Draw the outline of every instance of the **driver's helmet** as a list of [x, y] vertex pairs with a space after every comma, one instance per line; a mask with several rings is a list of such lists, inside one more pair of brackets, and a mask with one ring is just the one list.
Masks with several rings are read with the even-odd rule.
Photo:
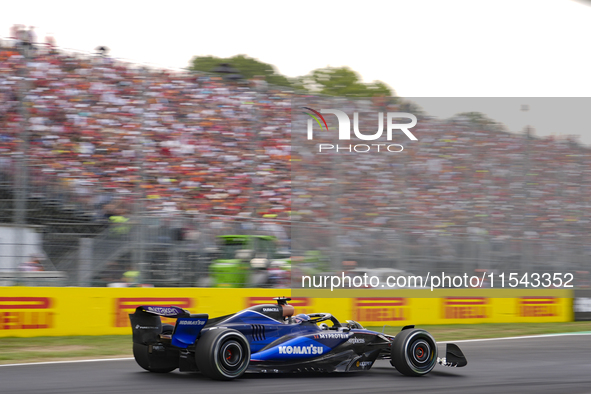
[[305, 321], [310, 321], [310, 317], [308, 315], [304, 314], [299, 314], [292, 318], [294, 324], [295, 323], [301, 323]]

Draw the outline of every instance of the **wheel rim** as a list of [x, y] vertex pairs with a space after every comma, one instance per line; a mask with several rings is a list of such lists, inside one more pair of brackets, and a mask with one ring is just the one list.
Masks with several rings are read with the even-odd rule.
[[435, 346], [435, 342], [429, 334], [423, 333], [417, 333], [408, 338], [407, 346], [405, 350], [405, 357], [407, 361], [407, 365], [417, 374], [424, 374], [430, 372], [434, 367], [436, 363], [437, 350]]
[[244, 364], [245, 354], [242, 344], [236, 340], [231, 339], [223, 343], [221, 347], [218, 355], [219, 365], [224, 374], [231, 376], [240, 372]]
[[430, 358], [431, 353], [431, 349], [428, 343], [424, 340], [419, 340], [414, 342], [410, 349], [411, 353], [411, 360], [415, 366], [421, 366], [425, 364]]

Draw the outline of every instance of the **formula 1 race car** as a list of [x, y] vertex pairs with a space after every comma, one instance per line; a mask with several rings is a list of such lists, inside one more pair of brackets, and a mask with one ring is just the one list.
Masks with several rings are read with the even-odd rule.
[[[429, 332], [407, 325], [395, 336], [364, 329], [358, 322], [348, 320], [344, 324], [328, 313], [318, 313], [294, 316], [294, 307], [288, 304], [289, 298], [274, 298], [278, 303], [257, 305], [233, 314], [210, 319], [207, 314], [192, 314], [180, 307], [139, 306], [134, 313], [129, 315], [133, 334], [133, 351], [136, 362], [143, 368], [152, 372], [169, 372], [178, 368], [182, 371], [198, 371], [210, 378], [220, 380], [230, 380], [238, 378], [246, 372], [270, 373], [303, 372], [345, 372], [369, 370], [377, 359], [390, 359], [391, 365], [404, 375], [419, 376], [427, 374], [438, 364], [450, 367], [463, 367], [468, 363], [459, 347], [448, 343], [444, 359], [437, 357], [437, 344]], [[160, 316], [176, 318], [176, 326], [162, 324]], [[330, 321], [332, 325], [324, 323]]]

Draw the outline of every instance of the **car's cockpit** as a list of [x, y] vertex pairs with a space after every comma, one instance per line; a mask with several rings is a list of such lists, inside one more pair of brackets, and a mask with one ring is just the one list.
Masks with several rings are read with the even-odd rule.
[[[340, 332], [344, 332], [353, 329], [362, 329], [363, 327], [355, 321], [347, 320], [346, 323], [342, 323], [329, 313], [298, 314], [294, 316], [295, 310], [294, 306], [287, 304], [292, 299], [284, 297], [273, 298], [277, 301], [277, 305], [269, 304], [254, 305], [248, 309], [256, 311], [263, 314], [284, 324], [291, 325], [305, 324], [313, 325], [317, 325], [320, 330], [332, 330]], [[329, 320], [333, 325], [326, 324]]]

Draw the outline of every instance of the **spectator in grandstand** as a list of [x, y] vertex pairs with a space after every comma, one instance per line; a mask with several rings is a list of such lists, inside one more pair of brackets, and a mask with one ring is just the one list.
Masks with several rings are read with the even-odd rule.
[[21, 271], [26, 272], [39, 272], [44, 270], [41, 262], [41, 258], [39, 255], [35, 254], [30, 256], [30, 259], [22, 263], [19, 267]]
[[16, 24], [13, 24], [11, 28], [10, 27], [9, 38], [16, 40], [19, 38], [20, 25]]
[[34, 47], [37, 42], [37, 36], [34, 29], [36, 28], [33, 26], [29, 26], [29, 30], [27, 31], [26, 32], [26, 40], [31, 47]]
[[114, 214], [109, 217], [109, 221], [111, 224], [110, 230], [110, 234], [116, 237], [124, 236], [130, 233], [131, 227], [129, 222], [129, 218], [126, 214], [126, 210], [123, 208], [119, 208], [115, 210]]
[[21, 25], [17, 24], [15, 24], [11, 26], [8, 38], [10, 39], [6, 42], [4, 42], [0, 41], [2, 44], [0, 47], [11, 48], [16, 48], [19, 46], [19, 42], [21, 39]]
[[137, 287], [141, 284], [139, 283], [140, 275], [140, 271], [129, 268], [123, 275], [123, 281], [126, 285], [126, 287]]
[[[107, 281], [106, 286], [109, 287], [143, 287], [147, 286], [139, 283], [140, 275], [140, 271], [134, 269], [130, 266], [124, 267], [122, 274], [120, 267], [117, 263], [109, 263], [109, 266], [107, 266], [103, 278]], [[113, 269], [112, 271], [109, 271], [109, 267]], [[118, 272], [121, 276], [117, 276]]]
[[45, 38], [45, 43], [51, 54], [55, 50], [56, 46], [56, 42], [54, 37], [52, 33], [48, 33]]

